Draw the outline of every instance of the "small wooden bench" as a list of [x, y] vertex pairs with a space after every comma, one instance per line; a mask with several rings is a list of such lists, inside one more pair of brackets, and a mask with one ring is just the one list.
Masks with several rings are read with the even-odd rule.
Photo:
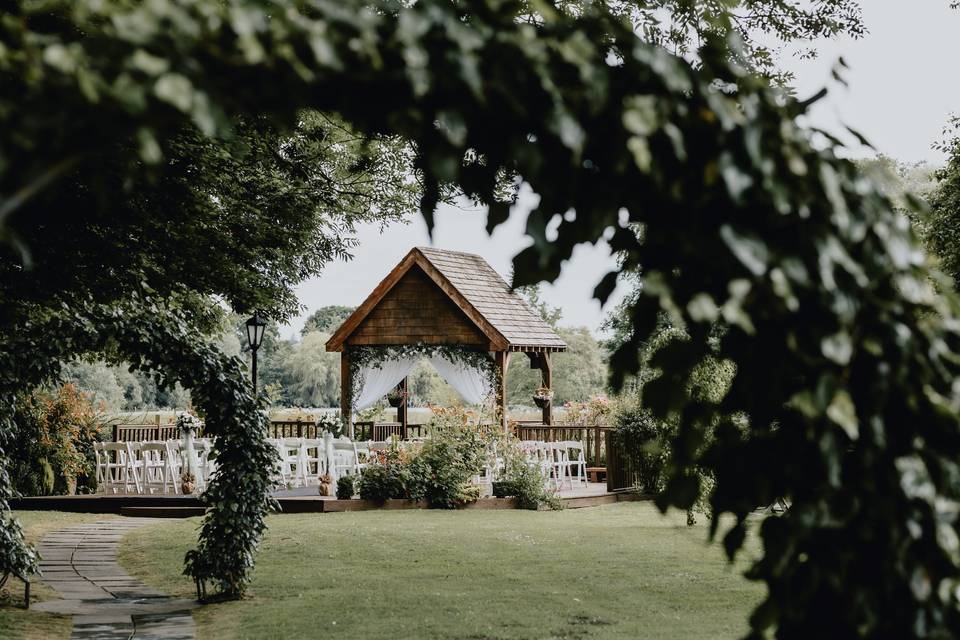
[[606, 477], [607, 471], [606, 467], [587, 467], [586, 472], [590, 482], [593, 483], [598, 483], [606, 481]]

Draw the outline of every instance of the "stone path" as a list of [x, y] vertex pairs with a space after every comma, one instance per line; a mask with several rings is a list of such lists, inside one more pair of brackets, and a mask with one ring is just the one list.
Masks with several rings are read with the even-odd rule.
[[140, 518], [112, 520], [75, 526], [58, 531], [45, 537], [40, 546], [42, 581], [57, 591], [61, 599], [37, 604], [34, 609], [73, 616], [73, 640], [192, 640], [195, 636], [195, 625], [189, 610], [196, 606], [195, 601], [171, 598], [146, 586], [125, 572], [117, 562], [117, 547], [123, 536], [131, 530], [152, 524], [158, 520]]

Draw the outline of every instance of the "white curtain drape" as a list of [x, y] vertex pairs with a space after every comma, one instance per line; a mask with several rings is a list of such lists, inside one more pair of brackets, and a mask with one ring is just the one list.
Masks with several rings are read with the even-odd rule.
[[487, 373], [482, 369], [473, 367], [457, 361], [453, 361], [442, 355], [438, 354], [430, 358], [430, 362], [444, 380], [450, 384], [467, 404], [481, 404], [493, 391], [492, 384]]
[[354, 398], [353, 411], [360, 411], [373, 405], [401, 382], [409, 373], [420, 357], [404, 358], [386, 360], [363, 367], [359, 372], [363, 384], [359, 394]]

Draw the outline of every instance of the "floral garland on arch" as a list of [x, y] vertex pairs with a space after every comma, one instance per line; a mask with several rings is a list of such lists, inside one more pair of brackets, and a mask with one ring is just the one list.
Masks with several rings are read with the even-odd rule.
[[500, 373], [494, 360], [488, 352], [459, 345], [418, 343], [410, 345], [367, 346], [355, 346], [347, 347], [349, 362], [351, 384], [350, 395], [351, 408], [363, 389], [364, 381], [361, 371], [369, 367], [375, 367], [380, 363], [391, 360], [415, 358], [423, 358], [427, 359], [437, 356], [441, 356], [454, 363], [477, 369], [485, 373], [492, 389], [497, 389], [500, 381]]

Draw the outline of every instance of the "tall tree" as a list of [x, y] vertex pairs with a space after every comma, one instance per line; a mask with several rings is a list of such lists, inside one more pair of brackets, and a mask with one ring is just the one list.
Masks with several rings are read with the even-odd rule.
[[355, 307], [336, 305], [330, 305], [321, 307], [311, 314], [306, 320], [300, 332], [304, 336], [313, 331], [318, 331], [328, 333], [333, 333], [354, 311]]
[[940, 146], [947, 155], [947, 164], [936, 173], [937, 184], [930, 196], [930, 214], [924, 229], [927, 242], [939, 259], [945, 272], [950, 275], [955, 289], [960, 289], [960, 118], [954, 118], [949, 126], [947, 138]]

